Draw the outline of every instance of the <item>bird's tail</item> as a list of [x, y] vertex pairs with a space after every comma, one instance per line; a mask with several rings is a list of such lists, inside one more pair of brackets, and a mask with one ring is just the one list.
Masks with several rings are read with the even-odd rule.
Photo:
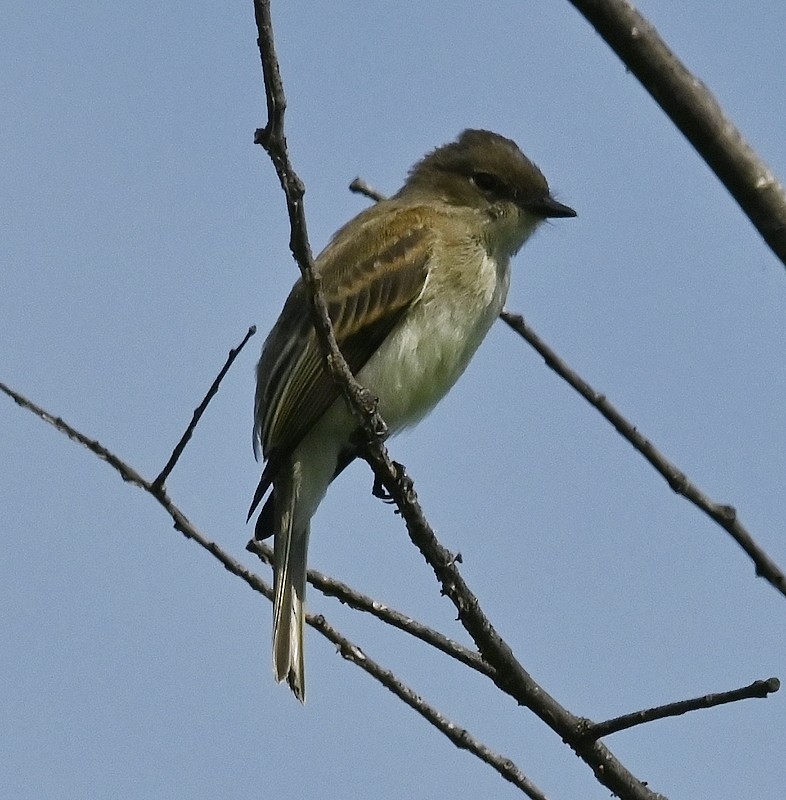
[[303, 527], [295, 527], [295, 508], [300, 486], [298, 470], [294, 469], [290, 474], [276, 481], [275, 494], [274, 592], [273, 643], [273, 660], [275, 679], [280, 682], [286, 679], [294, 694], [301, 702], [305, 702], [304, 635], [307, 552], [309, 529], [308, 520]]

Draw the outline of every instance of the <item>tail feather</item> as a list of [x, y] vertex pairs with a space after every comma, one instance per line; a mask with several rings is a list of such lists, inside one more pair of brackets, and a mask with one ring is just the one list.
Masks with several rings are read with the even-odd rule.
[[293, 692], [301, 702], [305, 702], [304, 639], [306, 568], [306, 560], [309, 530], [308, 522], [302, 530], [294, 527], [294, 511], [299, 491], [299, 477], [297, 469], [277, 483], [275, 497], [275, 514], [274, 571], [273, 666], [276, 680], [280, 682], [286, 679]]

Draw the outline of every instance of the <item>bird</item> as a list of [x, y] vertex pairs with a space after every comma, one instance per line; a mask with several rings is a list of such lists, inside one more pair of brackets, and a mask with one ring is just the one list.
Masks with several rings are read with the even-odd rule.
[[[502, 309], [510, 284], [510, 260], [544, 219], [575, 217], [577, 212], [553, 198], [544, 176], [511, 139], [488, 130], [466, 129], [453, 141], [432, 150], [412, 167], [401, 190], [371, 206], [340, 228], [314, 262], [339, 348], [356, 379], [378, 398], [378, 409], [391, 436], [421, 420], [458, 380]], [[332, 480], [358, 455], [351, 441], [357, 423], [325, 368], [311, 320], [307, 291], [301, 278], [294, 285], [263, 346], [256, 372], [253, 440], [255, 454], [266, 462], [248, 514], [249, 520], [265, 498], [254, 530], [257, 540], [274, 536], [273, 670], [277, 682], [287, 681], [298, 700], [305, 702], [304, 632], [307, 553], [311, 521]]]

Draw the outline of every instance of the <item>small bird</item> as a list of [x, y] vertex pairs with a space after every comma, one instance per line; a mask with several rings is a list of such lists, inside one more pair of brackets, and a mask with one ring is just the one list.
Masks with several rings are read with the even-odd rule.
[[[421, 420], [454, 385], [504, 306], [510, 281], [510, 259], [545, 218], [574, 217], [577, 212], [553, 198], [543, 174], [510, 139], [489, 131], [468, 129], [454, 141], [430, 152], [411, 169], [404, 185], [395, 195], [365, 210], [340, 229], [315, 261], [338, 344], [352, 372], [379, 400], [378, 409], [391, 435]], [[307, 550], [311, 520], [330, 483], [357, 455], [350, 440], [357, 423], [325, 370], [308, 309], [308, 295], [301, 280], [297, 281], [265, 342], [257, 369], [254, 435], [255, 455], [261, 451], [266, 463], [249, 512], [249, 519], [271, 488], [254, 530], [258, 540], [274, 535], [273, 665], [277, 682], [286, 679], [298, 700], [305, 702], [304, 629]]]

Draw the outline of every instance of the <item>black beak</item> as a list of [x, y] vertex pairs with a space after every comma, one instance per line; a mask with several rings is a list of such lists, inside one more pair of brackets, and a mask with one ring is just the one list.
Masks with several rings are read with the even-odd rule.
[[541, 215], [546, 218], [561, 218], [576, 217], [577, 215], [574, 209], [557, 201], [550, 195], [546, 195], [545, 197], [533, 203], [532, 207], [532, 211]]

